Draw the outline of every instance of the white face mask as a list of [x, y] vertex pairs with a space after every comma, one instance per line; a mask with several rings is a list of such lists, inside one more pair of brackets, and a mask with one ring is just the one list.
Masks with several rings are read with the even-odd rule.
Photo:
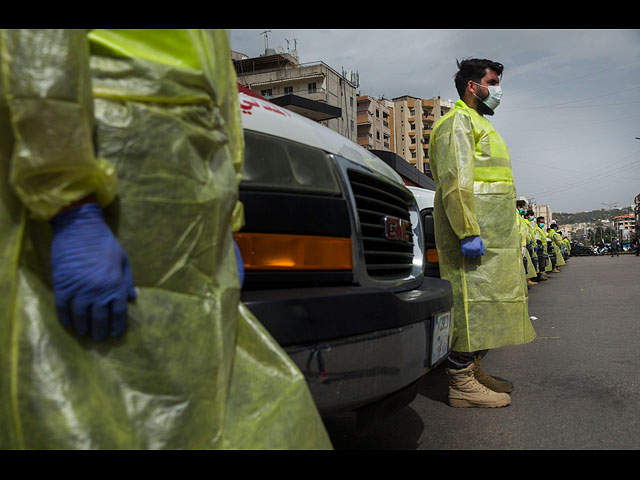
[[492, 110], [496, 109], [500, 103], [502, 95], [502, 90], [500, 86], [489, 86], [483, 85], [473, 82], [473, 83], [477, 85], [488, 89], [489, 95], [483, 100], [478, 96], [474, 94], [478, 99], [482, 100], [484, 104]]

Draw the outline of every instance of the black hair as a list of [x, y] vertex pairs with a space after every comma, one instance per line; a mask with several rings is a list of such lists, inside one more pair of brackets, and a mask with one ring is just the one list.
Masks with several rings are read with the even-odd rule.
[[536, 221], [539, 222], [540, 222], [541, 218], [544, 222], [544, 217], [542, 216], [538, 216], [540, 217], [537, 217]]
[[461, 99], [464, 95], [466, 90], [466, 86], [469, 80], [479, 83], [486, 74], [486, 69], [489, 68], [495, 71], [499, 78], [500, 76], [501, 78], [504, 67], [502, 64], [486, 59], [469, 58], [461, 61], [455, 60], [459, 69], [454, 78], [456, 89]]
[[524, 200], [517, 200], [516, 202], [516, 206], [519, 207], [525, 207], [526, 205], [526, 201]]
[[554, 223], [550, 225], [550, 228], [554, 228], [555, 230], [557, 228], [557, 224], [555, 223]]

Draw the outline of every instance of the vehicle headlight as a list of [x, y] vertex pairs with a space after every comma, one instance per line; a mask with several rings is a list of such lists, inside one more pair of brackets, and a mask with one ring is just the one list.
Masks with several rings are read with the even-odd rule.
[[329, 195], [337, 195], [341, 193], [329, 156], [323, 151], [284, 139], [245, 130], [245, 149], [243, 178], [241, 186], [253, 189], [266, 190], [288, 191]]

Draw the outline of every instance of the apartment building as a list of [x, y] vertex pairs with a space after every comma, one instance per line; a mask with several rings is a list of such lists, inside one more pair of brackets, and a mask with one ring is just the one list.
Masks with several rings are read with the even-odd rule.
[[533, 209], [536, 219], [541, 216], [545, 218], [545, 230], [553, 221], [552, 212], [549, 205], [533, 205]]
[[357, 143], [363, 147], [372, 150], [380, 150], [391, 151], [390, 109], [381, 101], [373, 97], [367, 96], [359, 96], [357, 99]]
[[429, 144], [431, 132], [434, 124], [438, 119], [454, 107], [454, 103], [449, 100], [443, 100], [439, 96], [428, 99], [424, 99], [406, 95], [399, 97], [393, 98], [393, 123], [394, 131], [390, 138], [391, 149], [420, 171], [426, 173], [430, 172], [429, 165]]
[[640, 194], [638, 194], [634, 199], [634, 209], [635, 217], [636, 231], [640, 230]]
[[613, 222], [615, 231], [619, 234], [620, 238], [623, 242], [630, 242], [630, 234], [635, 231], [636, 225], [635, 213], [631, 212], [627, 214], [614, 217]]
[[339, 73], [323, 62], [299, 63], [297, 55], [277, 51], [273, 49], [266, 49], [265, 54], [258, 57], [250, 58], [237, 52], [232, 52], [232, 57], [239, 83], [282, 107], [296, 112], [322, 124], [355, 142], [357, 141], [357, 108], [356, 91], [357, 85], [351, 72]]

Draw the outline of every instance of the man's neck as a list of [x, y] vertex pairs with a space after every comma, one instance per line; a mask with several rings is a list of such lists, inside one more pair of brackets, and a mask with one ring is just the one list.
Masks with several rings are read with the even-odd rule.
[[467, 92], [465, 96], [462, 99], [465, 104], [470, 108], [471, 108], [476, 111], [479, 115], [483, 116], [483, 114], [480, 110], [478, 104], [478, 99], [474, 97], [472, 93], [468, 92]]

